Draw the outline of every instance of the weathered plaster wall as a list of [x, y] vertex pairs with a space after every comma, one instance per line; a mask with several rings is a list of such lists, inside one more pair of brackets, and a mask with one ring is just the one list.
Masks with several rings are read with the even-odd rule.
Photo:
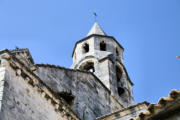
[[21, 76], [17, 76], [16, 72], [12, 69], [9, 67], [3, 68], [5, 67], [0, 67], [0, 76], [1, 78], [3, 76], [1, 73], [4, 73], [4, 69], [6, 71], [4, 75], [5, 75], [3, 80], [5, 81], [4, 85], [2, 105], [2, 108], [0, 112], [0, 120], [66, 120], [61, 115], [54, 110], [54, 106], [48, 103], [48, 101], [39, 94], [35, 89], [25, 82], [23, 78]]
[[64, 91], [65, 92], [71, 92], [75, 97], [72, 107], [72, 108], [80, 117], [81, 118], [85, 120], [92, 120], [98, 117], [108, 113], [113, 112], [112, 110], [116, 110], [122, 108], [120, 104], [110, 95], [110, 93], [107, 88], [106, 88], [99, 82], [97, 78], [90, 73], [72, 70], [64, 69], [59, 67], [55, 67], [43, 65], [37, 65], [37, 69], [35, 72], [46, 84], [56, 92], [59, 93]]

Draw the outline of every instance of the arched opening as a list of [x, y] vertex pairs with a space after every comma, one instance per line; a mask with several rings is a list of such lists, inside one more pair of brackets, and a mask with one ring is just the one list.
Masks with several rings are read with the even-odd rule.
[[89, 44], [85, 43], [83, 46], [83, 53], [85, 53], [89, 52]]
[[116, 49], [116, 56], [119, 56], [119, 52], [117, 48]]
[[94, 63], [92, 62], [87, 62], [86, 64], [81, 66], [80, 69], [86, 71], [91, 72], [95, 72], [94, 65]]
[[121, 69], [117, 66], [116, 65], [116, 70], [117, 84], [118, 94], [121, 95], [126, 91], [124, 90], [123, 85], [121, 81], [122, 75], [122, 73]]
[[101, 43], [100, 41], [100, 50], [102, 51], [106, 51], [106, 44], [103, 40]]
[[70, 91], [70, 94], [69, 92], [65, 92], [63, 91], [59, 93], [59, 96], [63, 98], [69, 105], [72, 105], [73, 103], [74, 98], [75, 98]]

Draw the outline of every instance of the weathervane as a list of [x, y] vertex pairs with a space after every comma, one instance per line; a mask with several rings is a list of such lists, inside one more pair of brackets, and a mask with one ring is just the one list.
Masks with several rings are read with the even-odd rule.
[[95, 11], [93, 14], [94, 14], [95, 22], [96, 22], [97, 15]]

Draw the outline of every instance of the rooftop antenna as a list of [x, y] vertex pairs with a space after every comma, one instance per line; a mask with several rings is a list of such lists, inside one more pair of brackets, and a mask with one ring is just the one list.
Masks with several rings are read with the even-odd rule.
[[95, 23], [96, 21], [97, 15], [95, 11], [93, 14], [94, 15]]

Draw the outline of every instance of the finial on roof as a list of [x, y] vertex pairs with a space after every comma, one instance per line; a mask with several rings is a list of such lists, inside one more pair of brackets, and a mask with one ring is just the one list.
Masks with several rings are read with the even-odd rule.
[[96, 12], [92, 13], [94, 14], [95, 21], [96, 23], [96, 19], [97, 15]]
[[88, 36], [93, 35], [91, 34], [102, 35], [106, 35], [104, 31], [102, 29], [98, 24], [95, 20], [95, 22], [93, 26], [87, 35]]

